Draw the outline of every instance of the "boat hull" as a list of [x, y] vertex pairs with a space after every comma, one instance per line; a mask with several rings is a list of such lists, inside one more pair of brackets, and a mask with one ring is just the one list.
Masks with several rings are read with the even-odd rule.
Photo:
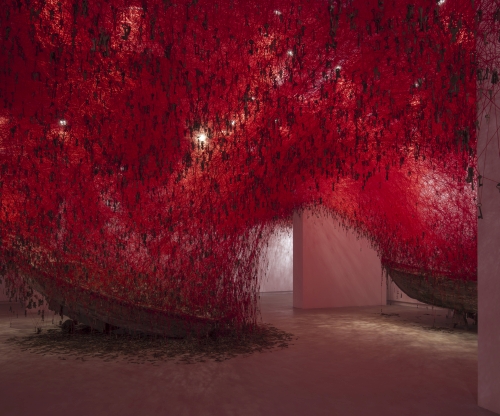
[[217, 329], [219, 323], [217, 320], [161, 310], [156, 308], [144, 305], [138, 305], [81, 287], [64, 282], [55, 282], [51, 280], [38, 278], [29, 278], [28, 282], [35, 290], [44, 295], [51, 309], [78, 322], [89, 326], [96, 330], [103, 332], [119, 329], [123, 332], [151, 334], [174, 338], [182, 338], [190, 336], [205, 337]]

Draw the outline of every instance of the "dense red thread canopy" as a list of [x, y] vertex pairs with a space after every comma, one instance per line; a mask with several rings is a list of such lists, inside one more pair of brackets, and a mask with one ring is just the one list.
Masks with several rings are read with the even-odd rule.
[[497, 23], [496, 14], [468, 1], [342, 1], [312, 0], [259, 2], [222, 0], [64, 1], [4, 1], [0, 11], [0, 260], [12, 277], [17, 274], [73, 284], [139, 304], [244, 322], [254, 320], [258, 287], [256, 269], [260, 252], [276, 225], [289, 221], [294, 210], [304, 208], [325, 209], [370, 238], [385, 263], [468, 280], [476, 280], [475, 130], [478, 22], [489, 21], [485, 27], [491, 31]]

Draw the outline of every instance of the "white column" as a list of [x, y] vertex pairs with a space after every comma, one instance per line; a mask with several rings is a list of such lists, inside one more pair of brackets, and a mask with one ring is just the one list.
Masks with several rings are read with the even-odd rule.
[[335, 221], [331, 217], [317, 216], [306, 210], [302, 215], [294, 213], [293, 226], [293, 297], [294, 307], [307, 309], [312, 308], [324, 308], [354, 306], [368, 306], [386, 304], [386, 285], [382, 275], [380, 259], [368, 240], [364, 238], [360, 238], [351, 230], [345, 230]]
[[489, 99], [489, 93], [487, 89], [492, 87], [489, 82], [485, 82], [485, 90], [478, 89], [478, 117], [479, 121], [478, 140], [478, 173], [483, 176], [483, 186], [478, 188], [478, 201], [481, 205], [482, 219], [478, 219], [478, 395], [478, 402], [479, 406], [500, 414], [500, 193], [497, 185], [500, 181], [500, 136], [498, 132], [500, 127], [500, 99], [493, 94], [493, 100]]

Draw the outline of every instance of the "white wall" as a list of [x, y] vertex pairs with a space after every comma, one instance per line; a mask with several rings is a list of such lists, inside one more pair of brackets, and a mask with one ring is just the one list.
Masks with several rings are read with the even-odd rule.
[[382, 273], [380, 260], [376, 252], [371, 246], [370, 241], [364, 238], [359, 238], [355, 232], [343, 229], [339, 224], [330, 217], [312, 215], [310, 211], [305, 211], [302, 215], [294, 214], [293, 225], [293, 275], [294, 307], [303, 308], [322, 308], [356, 306], [366, 306], [386, 304], [386, 283]]
[[261, 292], [293, 291], [293, 252], [292, 227], [287, 228], [277, 228], [275, 232], [269, 241], [267, 250], [263, 251], [260, 260], [260, 271], [259, 276]]

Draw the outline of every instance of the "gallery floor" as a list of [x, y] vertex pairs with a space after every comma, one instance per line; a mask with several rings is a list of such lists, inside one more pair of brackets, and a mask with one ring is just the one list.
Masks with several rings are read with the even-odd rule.
[[0, 308], [0, 415], [177, 415], [454, 415], [494, 415], [477, 406], [477, 332], [461, 330], [450, 331], [451, 321], [443, 312], [399, 306], [383, 306], [383, 316], [379, 307], [302, 310], [292, 309], [292, 292], [261, 294], [262, 320], [294, 334], [293, 344], [284, 349], [224, 361], [189, 364], [163, 363], [158, 366], [121, 362], [105, 362], [96, 358], [86, 361], [66, 359], [53, 355], [41, 355], [23, 351], [4, 341], [11, 337], [33, 332], [32, 318], [13, 317], [4, 303]]

